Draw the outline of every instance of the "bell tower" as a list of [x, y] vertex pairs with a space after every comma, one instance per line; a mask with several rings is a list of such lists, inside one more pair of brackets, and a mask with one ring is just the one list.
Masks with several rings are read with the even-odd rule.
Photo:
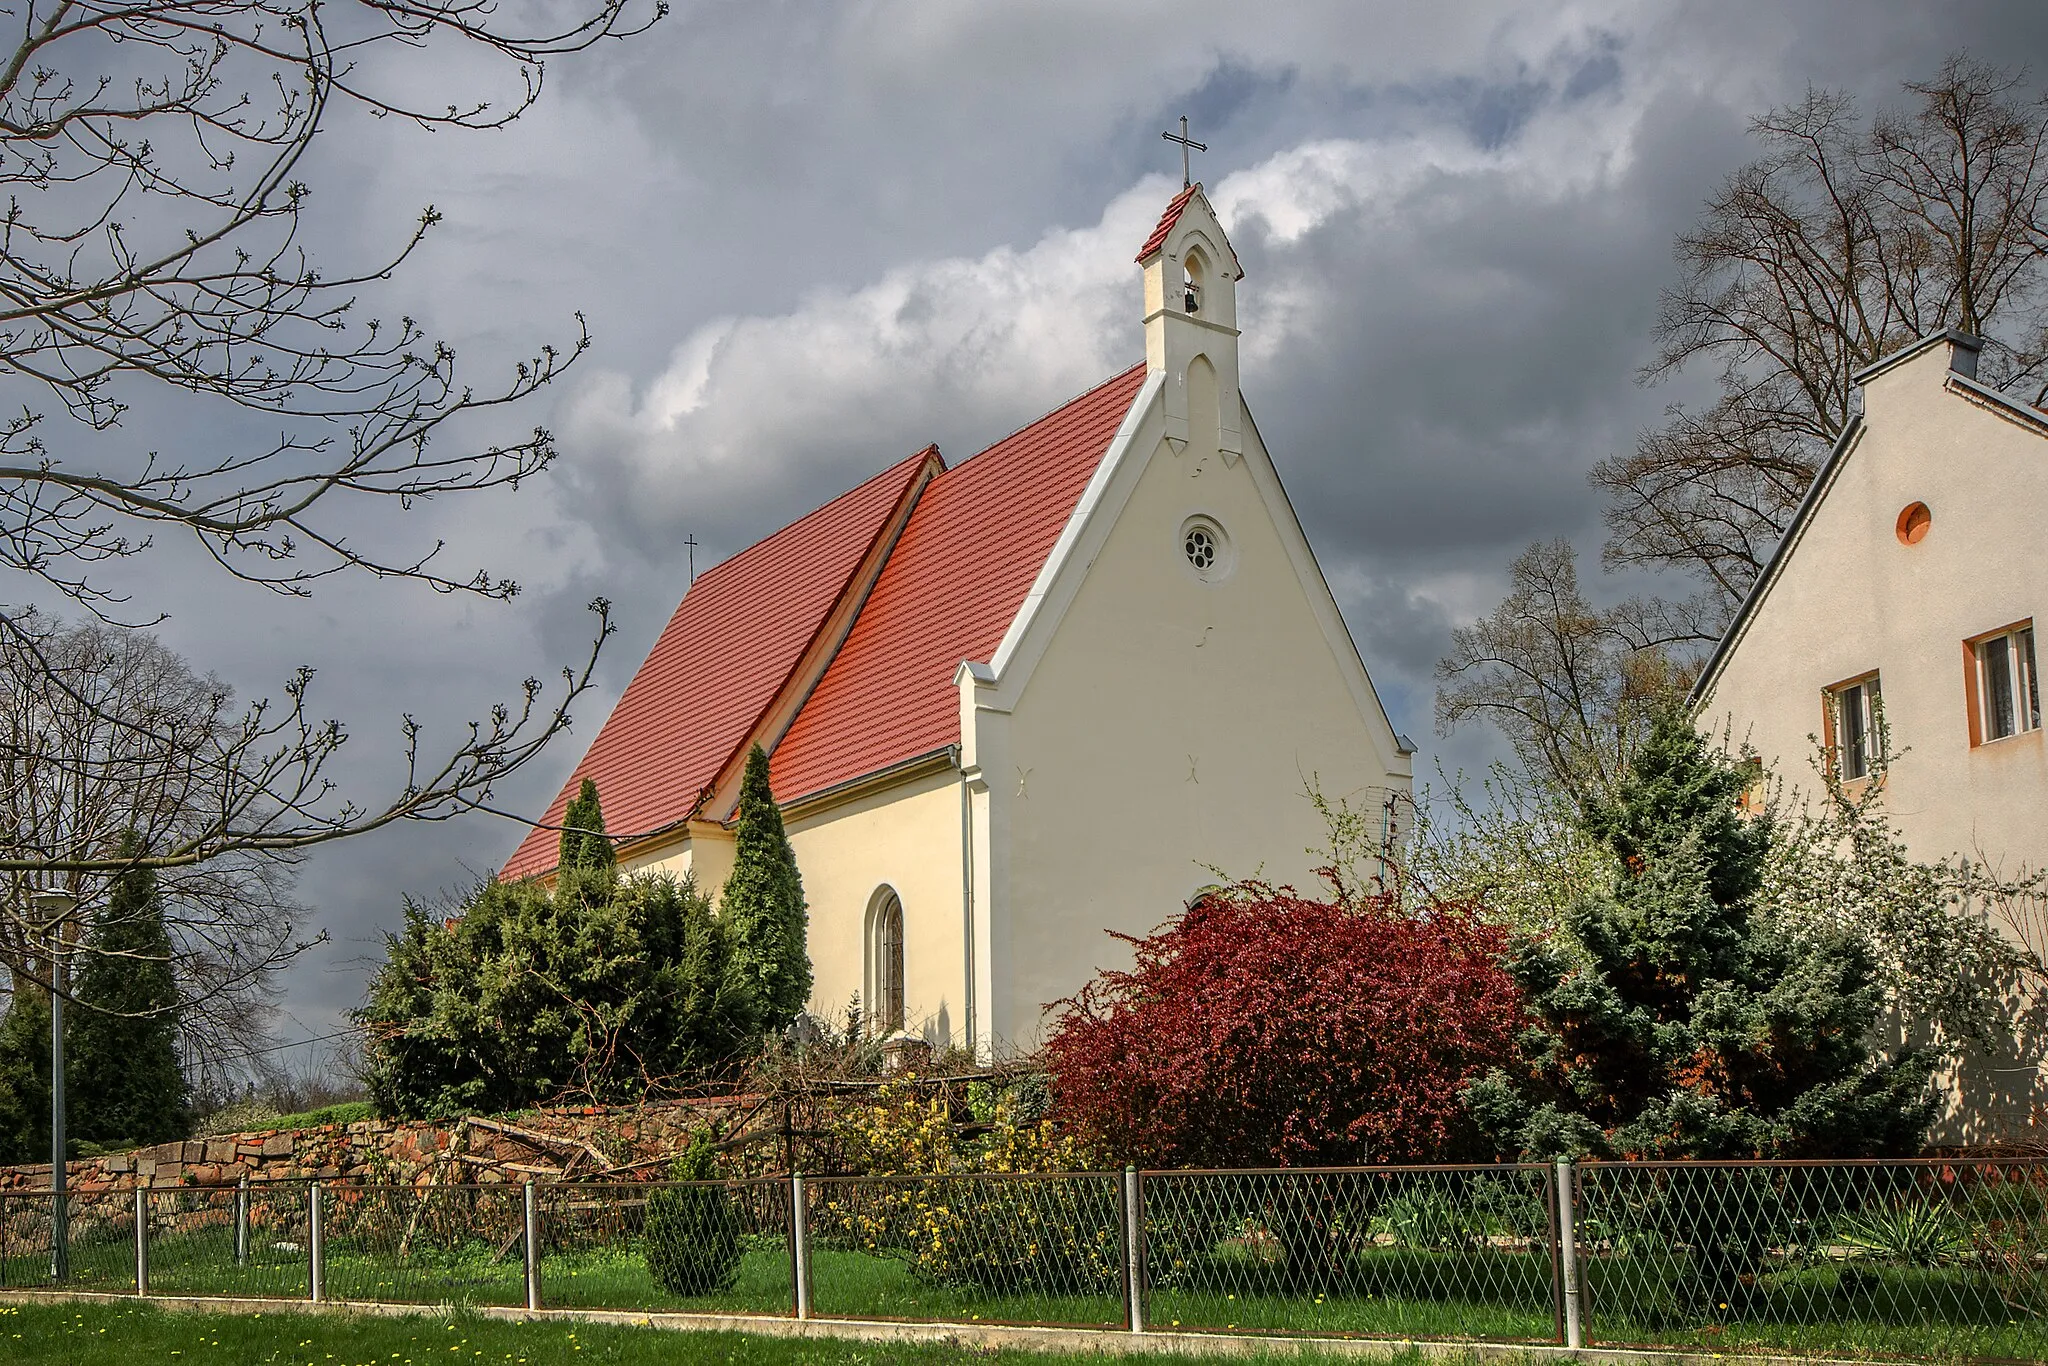
[[1220, 452], [1227, 463], [1234, 463], [1243, 451], [1235, 290], [1244, 273], [1199, 182], [1187, 186], [1169, 205], [1136, 259], [1143, 271], [1147, 372], [1165, 375], [1164, 405], [1168, 442], [1177, 455], [1191, 445]]

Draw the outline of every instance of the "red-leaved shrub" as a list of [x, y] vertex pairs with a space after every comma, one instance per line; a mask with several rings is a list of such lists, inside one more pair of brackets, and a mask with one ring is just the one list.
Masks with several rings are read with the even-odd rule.
[[1058, 1115], [1110, 1157], [1160, 1166], [1293, 1166], [1451, 1160], [1473, 1152], [1476, 1138], [1460, 1104], [1459, 1090], [1471, 1078], [1507, 1061], [1525, 1015], [1519, 989], [1498, 962], [1507, 935], [1462, 907], [1437, 905], [1415, 914], [1378, 899], [1335, 905], [1257, 882], [1207, 895], [1150, 938], [1133, 939], [1134, 969], [1105, 972], [1060, 1007], [1047, 1049]]

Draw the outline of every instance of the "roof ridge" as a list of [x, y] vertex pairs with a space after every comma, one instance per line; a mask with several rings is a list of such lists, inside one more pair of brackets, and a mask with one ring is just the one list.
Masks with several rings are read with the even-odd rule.
[[998, 646], [1147, 379], [1141, 362], [1089, 388], [933, 480], [926, 488], [845, 642], [799, 712], [771, 761], [777, 800], [788, 804], [913, 755], [929, 754], [959, 738], [959, 696], [953, 677], [962, 658], [984, 659]]
[[[673, 828], [701, 808], [705, 781], [713, 779], [758, 727], [766, 706], [787, 691], [794, 671], [818, 644], [821, 624], [846, 599], [859, 565], [874, 556], [881, 527], [902, 510], [908, 488], [929, 482], [941, 458], [930, 446], [847, 490], [709, 570], [684, 594], [553, 801], [543, 822], [556, 822], [579, 778], [589, 776], [601, 783], [613, 829], [641, 837]], [[539, 824], [523, 837], [499, 873], [508, 879], [546, 872], [555, 863], [545, 833]]]
[[1187, 185], [1169, 204], [1134, 260], [1141, 264], [1162, 248], [1181, 214], [1196, 194], [1203, 193], [1206, 203], [1206, 196], [1201, 182], [1194, 182]]
[[778, 536], [825, 511], [842, 500], [911, 463], [935, 456], [940, 460], [942, 473], [947, 467], [943, 454], [935, 443], [928, 443], [925, 447], [860, 480], [807, 511], [786, 521], [749, 544], [736, 550], [705, 570], [696, 577], [700, 581], [712, 576]]

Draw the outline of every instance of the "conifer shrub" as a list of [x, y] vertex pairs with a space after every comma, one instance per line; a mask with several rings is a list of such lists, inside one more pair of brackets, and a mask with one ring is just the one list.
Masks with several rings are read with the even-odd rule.
[[[728, 1289], [735, 1283], [742, 1255], [741, 1216], [729, 1189], [713, 1184], [662, 1186], [648, 1196], [643, 1229], [643, 1254], [650, 1277], [672, 1295], [700, 1296]], [[719, 1175], [716, 1152], [708, 1133], [699, 1131], [669, 1170], [670, 1181], [696, 1183], [717, 1182]]]
[[[757, 1043], [728, 973], [730, 935], [692, 880], [657, 874], [620, 876], [608, 858], [579, 843], [577, 857], [594, 860], [562, 868], [554, 890], [534, 881], [481, 883], [454, 908], [431, 908], [407, 901], [402, 929], [387, 938], [384, 958], [356, 1015], [367, 1034], [365, 1084], [379, 1113], [409, 1119], [498, 1112], [570, 1097], [594, 1103], [630, 1103], [716, 1075]], [[603, 828], [592, 789], [591, 807], [577, 817], [593, 829]]]
[[[189, 1088], [178, 1056], [178, 994], [173, 953], [154, 870], [137, 867], [115, 877], [106, 907], [94, 920], [74, 986], [77, 1003], [67, 1021], [67, 1080], [70, 1087], [69, 1133], [107, 1152], [188, 1137], [193, 1123]], [[140, 843], [131, 835], [123, 845], [123, 854], [140, 854]]]
[[1848, 933], [1792, 932], [1757, 902], [1775, 829], [1737, 807], [1747, 776], [1703, 740], [1683, 713], [1661, 715], [1613, 800], [1591, 806], [1582, 820], [1609, 852], [1609, 884], [1572, 907], [1564, 936], [1529, 939], [1510, 964], [1537, 1021], [1515, 1066], [1497, 1069], [1471, 1086], [1465, 1099], [1502, 1152], [1540, 1159], [1589, 1155], [1618, 1158], [1836, 1158], [1910, 1154], [1918, 1149], [1932, 1110], [1927, 1066], [1911, 1053], [1887, 1059], [1874, 1048], [1885, 998], [1869, 950]]
[[728, 972], [734, 999], [749, 1012], [754, 1030], [765, 1035], [779, 1034], [795, 1021], [808, 1004], [813, 978], [807, 951], [807, 905], [796, 860], [771, 790], [769, 758], [757, 744], [749, 753], [735, 816], [734, 865], [719, 897], [719, 915], [731, 943]]
[[616, 865], [616, 851], [606, 833], [597, 786], [591, 778], [581, 780], [578, 795], [568, 803], [564, 813], [558, 851], [558, 873], [567, 873], [573, 870], [598, 871], [613, 869]]
[[5, 1017], [0, 1019], [0, 1165], [48, 1161], [51, 1140], [50, 1045], [51, 1020], [47, 993], [31, 989], [13, 994]]
[[[1875, 1047], [1885, 1000], [1872, 954], [1863, 939], [1819, 924], [1795, 932], [1760, 897], [1776, 830], [1769, 819], [1744, 815], [1737, 802], [1750, 777], [1703, 739], [1682, 712], [1662, 713], [1612, 799], [1590, 803], [1581, 820], [1608, 855], [1608, 884], [1574, 904], [1561, 936], [1526, 940], [1510, 965], [1536, 1019], [1514, 1063], [1494, 1069], [1467, 1088], [1465, 1102], [1502, 1153], [1532, 1158], [1709, 1159], [1853, 1158], [1912, 1154], [1918, 1149], [1933, 1110], [1928, 1066], [1911, 1052], [1886, 1058]], [[1673, 1249], [1688, 1271], [1671, 1286], [1673, 1313], [1712, 1316], [1740, 1313], [1769, 1261], [1852, 1211], [1854, 1183], [1802, 1177], [1800, 1168], [1605, 1169], [1601, 1216], [1610, 1237]]]

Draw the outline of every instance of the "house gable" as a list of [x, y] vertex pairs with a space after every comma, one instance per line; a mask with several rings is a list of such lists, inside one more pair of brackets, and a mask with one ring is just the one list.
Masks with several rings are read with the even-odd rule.
[[[1814, 747], [1827, 728], [1823, 689], [1875, 673], [1896, 761], [1886, 776], [1886, 805], [1918, 858], [1977, 852], [2042, 866], [2048, 850], [2034, 831], [2048, 777], [2048, 752], [2038, 731], [1983, 746], [1970, 730], [1975, 674], [1968, 642], [2019, 621], [2048, 616], [2048, 563], [2037, 553], [2039, 509], [2048, 505], [2048, 418], [1953, 367], [1953, 349], [1924, 344], [1865, 373], [1864, 413], [1839, 442], [1695, 690], [1693, 708], [1702, 727], [1752, 749], [1787, 786], [1815, 788]], [[1904, 535], [1907, 511], [1917, 505], [1928, 509], [1924, 530]]]

